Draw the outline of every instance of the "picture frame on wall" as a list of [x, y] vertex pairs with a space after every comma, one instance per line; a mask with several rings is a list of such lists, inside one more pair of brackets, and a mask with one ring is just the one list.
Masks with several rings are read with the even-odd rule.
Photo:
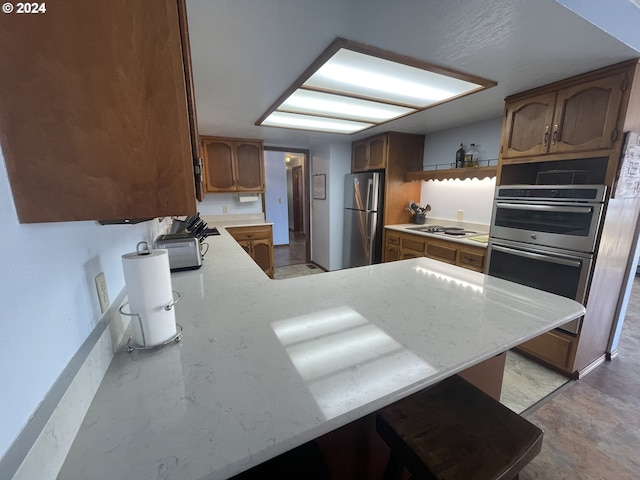
[[326, 174], [313, 174], [313, 199], [317, 199], [326, 200]]

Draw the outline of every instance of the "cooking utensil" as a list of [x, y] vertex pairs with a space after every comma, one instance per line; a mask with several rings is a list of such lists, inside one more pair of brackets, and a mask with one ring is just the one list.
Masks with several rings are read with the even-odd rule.
[[172, 224], [170, 228], [170, 233], [179, 233], [184, 232], [187, 228], [188, 224], [186, 221], [177, 219], [178, 218], [174, 218], [172, 222]]

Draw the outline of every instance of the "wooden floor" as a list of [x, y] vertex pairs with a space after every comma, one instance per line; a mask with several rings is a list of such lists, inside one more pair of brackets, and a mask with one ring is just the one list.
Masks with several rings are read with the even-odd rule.
[[580, 380], [570, 382], [529, 411], [524, 412], [523, 416], [544, 430], [543, 450], [521, 473], [520, 480], [629, 480], [640, 478], [640, 280], [636, 277], [623, 328], [617, 357], [597, 368]]
[[289, 231], [289, 245], [278, 245], [274, 247], [274, 263], [276, 268], [284, 266], [302, 264], [306, 263], [306, 245], [304, 232], [293, 232]]

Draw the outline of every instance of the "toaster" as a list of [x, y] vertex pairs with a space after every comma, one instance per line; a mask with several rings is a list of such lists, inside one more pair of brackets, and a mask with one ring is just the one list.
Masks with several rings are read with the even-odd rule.
[[170, 268], [171, 271], [187, 270], [200, 268], [202, 264], [202, 257], [200, 249], [200, 244], [197, 238], [188, 233], [176, 233], [172, 234], [164, 234], [157, 237], [154, 242], [154, 248], [161, 249], [166, 249], [168, 253]]

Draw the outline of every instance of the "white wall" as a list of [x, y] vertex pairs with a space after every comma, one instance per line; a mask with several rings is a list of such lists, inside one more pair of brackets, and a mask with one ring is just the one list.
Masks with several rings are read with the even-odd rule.
[[351, 172], [351, 142], [335, 142], [331, 144], [331, 178], [329, 194], [331, 199], [330, 208], [331, 221], [330, 230], [330, 240], [331, 244], [330, 257], [330, 270], [342, 269], [343, 222], [344, 208], [344, 175]]
[[[432, 208], [429, 217], [453, 220], [457, 220], [457, 210], [463, 210], [463, 221], [478, 223], [489, 224], [491, 219], [491, 212], [495, 186], [495, 178], [489, 179], [446, 180], [422, 182], [420, 205], [430, 204]], [[426, 167], [436, 165], [446, 165], [455, 161], [455, 153], [461, 142], [467, 148], [470, 143], [475, 143], [478, 150], [480, 161], [497, 159], [500, 146], [502, 119], [498, 118], [427, 135], [425, 139], [425, 150], [423, 163]]]
[[265, 217], [267, 221], [273, 223], [273, 237], [274, 245], [285, 245], [289, 243], [289, 229], [288, 208], [287, 185], [287, 177], [285, 156], [285, 152], [277, 151], [264, 151], [266, 189], [265, 198]]
[[457, 220], [458, 209], [463, 211], [463, 221], [477, 223], [490, 224], [495, 186], [495, 177], [482, 179], [448, 180], [422, 182], [421, 205], [430, 204], [433, 210], [427, 216], [440, 219]]
[[138, 241], [152, 239], [155, 235], [157, 221], [134, 225], [101, 226], [95, 222], [78, 222], [43, 224], [19, 224], [15, 210], [3, 157], [0, 152], [0, 242], [1, 262], [0, 303], [2, 310], [0, 321], [3, 343], [0, 353], [0, 376], [2, 383], [0, 398], [0, 458], [4, 455], [62, 371], [95, 326], [101, 316], [93, 278], [101, 271], [105, 273], [110, 298], [114, 299], [124, 286], [121, 258], [122, 254], [134, 251]]
[[227, 214], [239, 214], [262, 213], [262, 195], [258, 193], [258, 200], [254, 202], [241, 203], [238, 198], [238, 194], [228, 193], [210, 193], [205, 195], [204, 201], [197, 204], [197, 208], [201, 215], [220, 215], [225, 214], [224, 209], [226, 206]]
[[425, 146], [423, 166], [446, 165], [455, 162], [455, 154], [461, 142], [466, 150], [471, 143], [475, 143], [478, 150], [480, 160], [497, 160], [499, 151], [502, 122], [502, 117], [484, 121], [430, 134], [425, 137]]
[[311, 149], [311, 185], [313, 189], [313, 175], [320, 174], [326, 175], [326, 200], [312, 199], [311, 226], [311, 240], [312, 250], [311, 255], [312, 261], [329, 270], [334, 270], [342, 268], [342, 250], [344, 179], [344, 175], [350, 171], [351, 159], [351, 141], [326, 143], [315, 146]]
[[[330, 261], [330, 209], [329, 205], [330, 197], [328, 194], [326, 200], [312, 199], [311, 204], [311, 260], [324, 268], [329, 269]], [[311, 163], [311, 179], [310, 184], [313, 192], [313, 175], [326, 174], [327, 189], [330, 185], [330, 143], [324, 143], [313, 147], [310, 151]]]

